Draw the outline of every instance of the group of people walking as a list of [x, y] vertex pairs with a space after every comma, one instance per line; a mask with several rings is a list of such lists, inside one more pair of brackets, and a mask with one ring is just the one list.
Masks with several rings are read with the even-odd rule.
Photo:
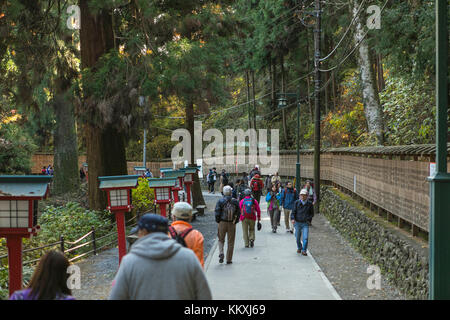
[[311, 181], [308, 180], [300, 192], [295, 189], [289, 180], [284, 188], [278, 173], [267, 177], [264, 183], [258, 166], [251, 170], [249, 177], [244, 171], [242, 178], [236, 180], [236, 184], [234, 190], [231, 183], [223, 187], [223, 197], [216, 203], [215, 214], [218, 230], [219, 263], [223, 263], [225, 257], [224, 253], [225, 237], [227, 241], [226, 263], [231, 265], [235, 240], [236, 224], [242, 222], [244, 246], [248, 248], [254, 247], [255, 237], [255, 224], [261, 229], [261, 219], [260, 198], [266, 186], [266, 192], [267, 212], [270, 218], [272, 233], [277, 233], [281, 218], [281, 214], [283, 210], [285, 227], [287, 233], [295, 234], [297, 246], [297, 253], [307, 256], [308, 235], [314, 213], [315, 194]]

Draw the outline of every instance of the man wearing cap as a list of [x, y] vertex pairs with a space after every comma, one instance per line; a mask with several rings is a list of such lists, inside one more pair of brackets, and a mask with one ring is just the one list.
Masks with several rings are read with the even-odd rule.
[[138, 239], [132, 246], [128, 254], [123, 257], [118, 271], [115, 277], [109, 299], [114, 300], [212, 300], [211, 292], [201, 265], [193, 251], [183, 246], [168, 236], [168, 221], [164, 216], [148, 213], [141, 217], [136, 228], [131, 233], [138, 232]]
[[294, 207], [291, 214], [291, 221], [294, 226], [297, 245], [297, 253], [300, 253], [305, 256], [307, 255], [308, 236], [309, 228], [309, 222], [310, 224], [314, 215], [314, 211], [312, 202], [308, 198], [308, 192], [306, 189], [302, 189], [300, 193], [300, 199], [294, 203]]
[[185, 202], [178, 202], [173, 205], [172, 216], [174, 221], [171, 225], [177, 234], [181, 234], [186, 233], [184, 238], [187, 248], [193, 250], [201, 264], [204, 268], [204, 238], [201, 232], [197, 230], [193, 229], [192, 225], [189, 223], [192, 219], [192, 207], [189, 203]]
[[226, 259], [228, 264], [232, 264], [232, 259], [234, 247], [236, 225], [239, 221], [240, 213], [239, 203], [237, 199], [232, 198], [232, 188], [229, 186], [224, 186], [223, 191], [224, 197], [219, 200], [216, 205], [215, 212], [215, 217], [218, 224], [218, 236], [219, 258], [219, 263], [223, 263], [224, 259], [224, 252], [225, 236], [227, 236], [227, 255]]

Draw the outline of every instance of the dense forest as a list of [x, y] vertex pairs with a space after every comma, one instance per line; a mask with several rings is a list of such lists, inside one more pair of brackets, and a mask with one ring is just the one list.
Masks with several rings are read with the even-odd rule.
[[[171, 141], [171, 130], [185, 127], [193, 133], [195, 120], [203, 121], [203, 128], [231, 129], [236, 128], [280, 128], [280, 149], [292, 149], [297, 145], [296, 100], [289, 97], [285, 109], [278, 108], [279, 92], [297, 92], [301, 103], [300, 148], [312, 148], [314, 135], [314, 38], [316, 17], [313, 0], [91, 0], [68, 1], [60, 0], [0, 0], [0, 172], [12, 174], [30, 173], [30, 156], [36, 152], [54, 152], [55, 191], [78, 188], [77, 154], [88, 154], [89, 170], [97, 175], [126, 174], [126, 160], [141, 161], [143, 132], [147, 128], [147, 159], [168, 159], [176, 142]], [[321, 142], [323, 147], [366, 145], [396, 145], [433, 143], [435, 138], [435, 22], [434, 0], [381, 1], [375, 0], [323, 0], [321, 4], [320, 54]], [[374, 18], [372, 9], [375, 4], [380, 16]]]

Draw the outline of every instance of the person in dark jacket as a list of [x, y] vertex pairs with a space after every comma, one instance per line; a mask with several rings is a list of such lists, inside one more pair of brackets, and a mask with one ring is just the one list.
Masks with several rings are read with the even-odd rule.
[[216, 205], [215, 210], [215, 218], [218, 225], [218, 236], [219, 258], [219, 263], [223, 263], [224, 259], [224, 252], [225, 236], [227, 236], [227, 257], [226, 255], [227, 264], [232, 264], [232, 259], [234, 247], [236, 228], [236, 224], [239, 222], [240, 214], [239, 202], [231, 196], [232, 192], [232, 188], [229, 186], [224, 186], [223, 191], [224, 197], [219, 200]]
[[290, 215], [293, 209], [295, 201], [297, 201], [299, 197], [298, 192], [294, 187], [293, 189], [292, 182], [288, 181], [285, 189], [282, 189], [281, 196], [281, 206], [283, 207], [284, 215], [284, 219], [286, 228], [286, 232], [287, 232], [293, 233], [293, 227], [294, 229], [293, 223], [290, 227]]
[[249, 177], [247, 173], [248, 172], [243, 172], [242, 175], [241, 182], [242, 180], [244, 184], [248, 187], [249, 185]]
[[302, 189], [300, 193], [300, 199], [294, 203], [294, 207], [291, 214], [291, 221], [294, 226], [297, 245], [297, 253], [300, 253], [305, 256], [307, 255], [308, 236], [309, 230], [309, 223], [311, 222], [314, 215], [314, 211], [312, 202], [308, 200], [308, 190]]

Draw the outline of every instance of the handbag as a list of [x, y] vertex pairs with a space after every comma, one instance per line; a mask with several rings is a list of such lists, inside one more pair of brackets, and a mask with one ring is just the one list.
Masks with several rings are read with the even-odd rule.
[[262, 227], [262, 225], [259, 220], [257, 223], [257, 230], [260, 231]]

